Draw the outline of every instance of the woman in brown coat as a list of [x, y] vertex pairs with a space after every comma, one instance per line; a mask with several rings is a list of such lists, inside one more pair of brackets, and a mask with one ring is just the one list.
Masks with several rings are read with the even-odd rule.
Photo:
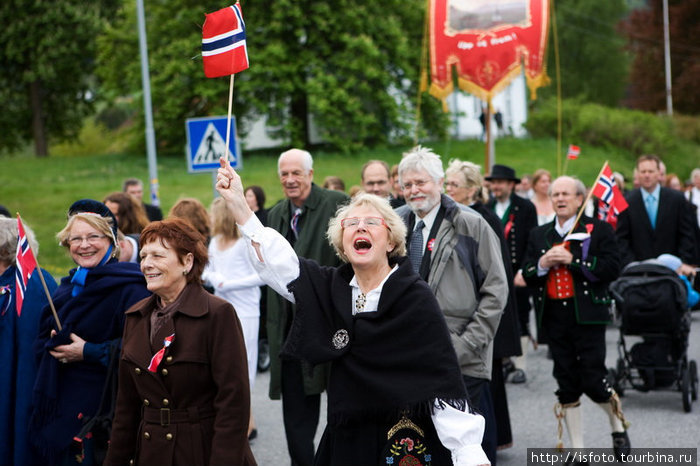
[[105, 465], [255, 465], [247, 438], [250, 399], [245, 348], [241, 328], [232, 306], [227, 302], [208, 293], [202, 288], [200, 277], [207, 260], [207, 252], [203, 237], [184, 220], [176, 218], [150, 224], [142, 233], [141, 268], [153, 296], [134, 305], [127, 312], [119, 374], [119, 388], [110, 446]]

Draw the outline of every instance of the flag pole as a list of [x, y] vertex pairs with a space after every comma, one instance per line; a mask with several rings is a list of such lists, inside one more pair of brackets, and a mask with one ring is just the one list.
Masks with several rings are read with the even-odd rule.
[[62, 327], [49, 291], [40, 266], [37, 260], [37, 269], [44, 291], [46, 295], [53, 315], [57, 325], [58, 330], [61, 331]]
[[571, 234], [576, 227], [577, 224], [593, 194], [593, 187], [595, 187], [600, 179], [609, 161], [606, 160], [597, 177], [591, 187], [588, 191], [586, 198], [580, 208], [576, 218], [570, 229], [565, 237]]
[[[42, 272], [41, 267], [35, 256], [34, 260], [36, 263], [36, 269], [39, 275], [41, 283], [47, 298], [53, 315], [57, 325], [58, 330], [61, 331], [62, 327], [49, 291]], [[17, 217], [21, 218], [19, 212], [17, 212]]]
[[229, 151], [230, 131], [232, 115], [232, 100], [233, 96], [234, 82], [235, 74], [231, 74], [230, 77], [229, 95], [228, 106], [227, 122], [226, 141], [225, 158], [229, 161]]

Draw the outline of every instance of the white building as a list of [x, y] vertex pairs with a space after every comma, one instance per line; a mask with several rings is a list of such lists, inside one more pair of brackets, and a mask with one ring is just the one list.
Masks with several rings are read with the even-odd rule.
[[[507, 135], [521, 138], [527, 134], [523, 126], [527, 119], [527, 89], [524, 75], [520, 74], [500, 93], [495, 96], [492, 102], [492, 110], [491, 130], [494, 137], [501, 137]], [[448, 106], [453, 118], [454, 124], [450, 134], [456, 139], [481, 138], [484, 131], [479, 119], [485, 105], [483, 101], [474, 96], [458, 90], [452, 93], [447, 99]], [[499, 131], [492, 115], [498, 111], [502, 114], [503, 129]]]

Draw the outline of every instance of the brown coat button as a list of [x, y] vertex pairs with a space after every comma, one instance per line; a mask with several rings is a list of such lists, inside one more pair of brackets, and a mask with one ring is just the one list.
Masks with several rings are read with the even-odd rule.
[[173, 357], [171, 356], [167, 356], [166, 358], [166, 362], [170, 363], [171, 362], [173, 361]]
[[147, 440], [151, 439], [150, 438], [150, 433], [148, 432], [144, 432], [144, 438]]
[[144, 399], [143, 402], [144, 406], [148, 406], [150, 405], [150, 401], [148, 399]]
[[173, 434], [171, 433], [167, 433], [166, 436], [166, 440], [171, 441], [173, 438]]
[[135, 373], [138, 375], [142, 374], [141, 373], [141, 369], [137, 367], [136, 369], [135, 367]]
[[167, 376], [168, 374], [168, 370], [164, 368], [163, 368], [161, 372], [163, 376]]
[[164, 399], [163, 398], [162, 403], [164, 406], [168, 406], [169, 405], [169, 401], [168, 399]]

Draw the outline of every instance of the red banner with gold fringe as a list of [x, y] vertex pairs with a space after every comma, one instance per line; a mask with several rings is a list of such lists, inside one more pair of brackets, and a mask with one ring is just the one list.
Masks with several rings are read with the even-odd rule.
[[536, 89], [549, 83], [545, 67], [549, 12], [549, 0], [430, 0], [430, 29], [431, 95], [443, 100], [453, 91], [452, 66], [456, 67], [459, 88], [488, 102], [524, 69], [527, 84], [534, 99]]

